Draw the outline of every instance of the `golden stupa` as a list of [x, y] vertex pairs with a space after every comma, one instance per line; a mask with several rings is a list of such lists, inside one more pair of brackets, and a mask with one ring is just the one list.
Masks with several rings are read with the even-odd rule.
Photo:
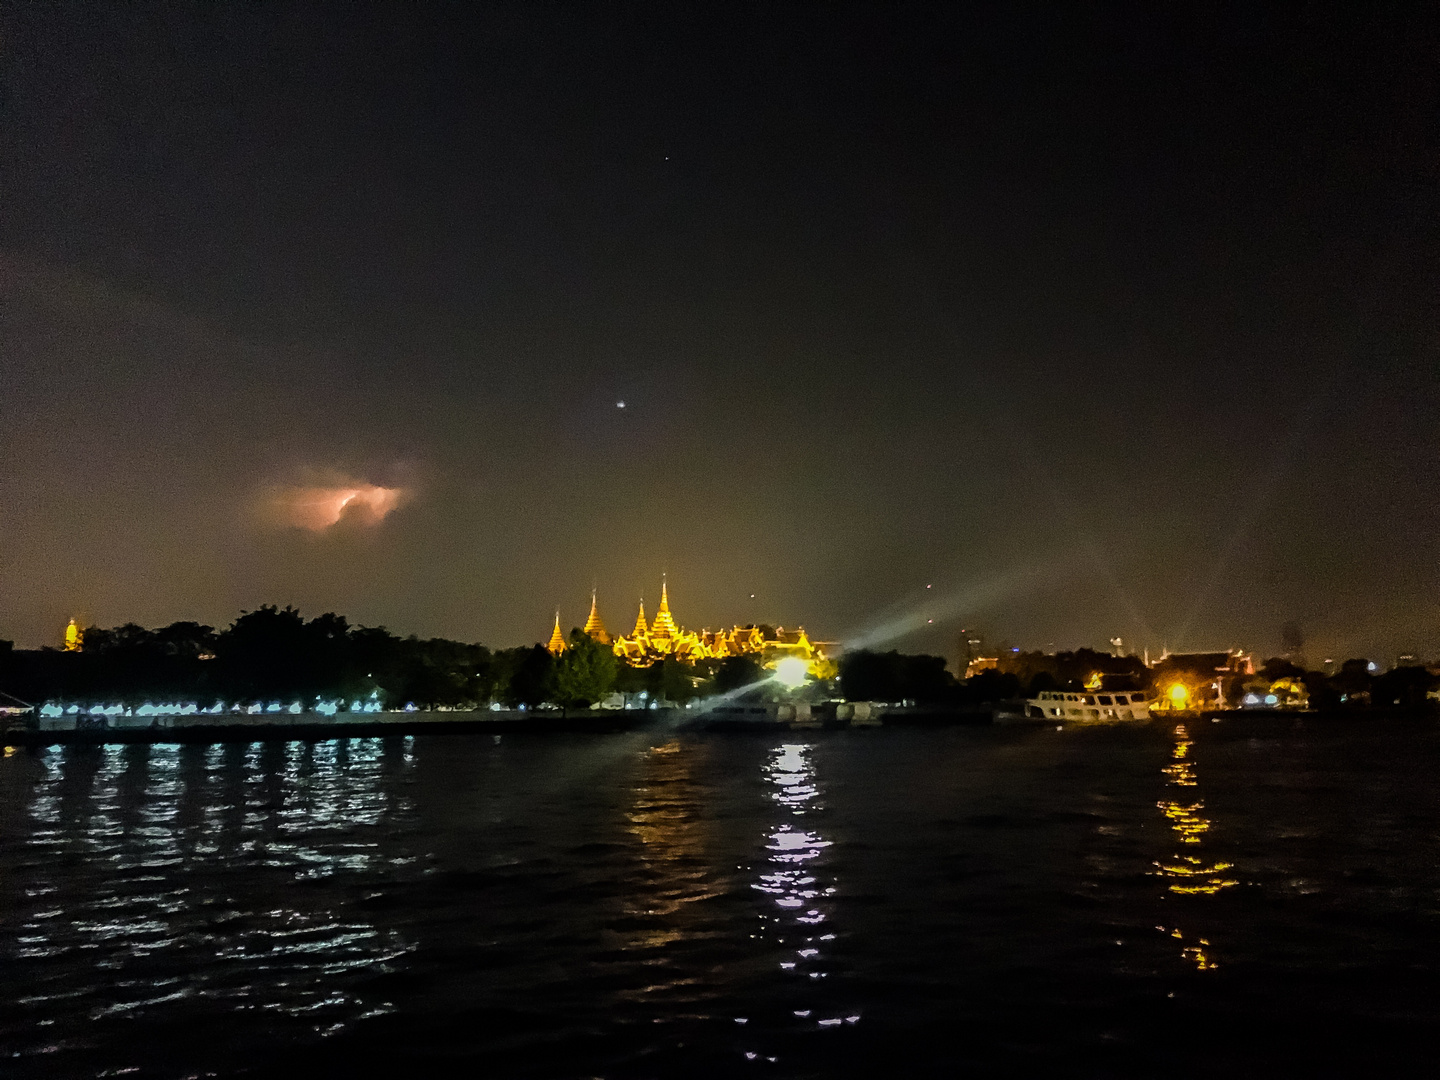
[[612, 644], [612, 639], [606, 630], [598, 612], [596, 591], [592, 589], [592, 603], [589, 615], [582, 631], [594, 640], [602, 644], [608, 645]]
[[555, 616], [554, 629], [546, 647], [553, 655], [558, 656], [568, 647], [560, 628], [559, 612], [557, 611]]

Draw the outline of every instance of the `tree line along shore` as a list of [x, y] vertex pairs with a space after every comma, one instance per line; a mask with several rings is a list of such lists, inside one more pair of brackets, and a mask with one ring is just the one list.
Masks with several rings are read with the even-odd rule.
[[[22, 650], [0, 640], [0, 691], [26, 703], [112, 703], [132, 707], [158, 701], [233, 705], [282, 702], [291, 711], [370, 709], [584, 708], [605, 703], [633, 706], [665, 702], [677, 705], [722, 694], [755, 699], [905, 702], [960, 708], [1029, 697], [1046, 690], [1079, 690], [1102, 681], [1106, 689], [1144, 691], [1163, 707], [1178, 678], [1195, 682], [1194, 673], [1088, 649], [1056, 653], [1024, 652], [1005, 657], [999, 665], [966, 678], [955, 676], [943, 657], [862, 650], [841, 653], [836, 678], [786, 688], [774, 682], [762, 656], [744, 655], [688, 662], [668, 657], [644, 668], [629, 666], [577, 628], [558, 657], [539, 644], [499, 650], [441, 638], [401, 637], [382, 627], [354, 626], [343, 616], [328, 612], [307, 620], [291, 607], [264, 606], [242, 614], [224, 631], [190, 621], [151, 630], [134, 624], [84, 630], [75, 649]], [[1278, 657], [1267, 661], [1251, 676], [1214, 677], [1210, 699], [1216, 707], [1236, 707], [1273, 686], [1286, 685], [1304, 697], [1305, 707], [1327, 711], [1371, 706], [1421, 708], [1434, 704], [1440, 676], [1419, 665], [1377, 672], [1364, 660], [1349, 660], [1334, 674], [1314, 672]]]

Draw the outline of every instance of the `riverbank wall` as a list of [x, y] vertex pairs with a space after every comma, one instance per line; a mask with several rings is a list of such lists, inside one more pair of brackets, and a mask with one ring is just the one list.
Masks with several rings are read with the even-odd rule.
[[176, 743], [192, 744], [426, 735], [498, 734], [510, 732], [613, 732], [654, 728], [701, 730], [791, 730], [883, 726], [939, 726], [987, 724], [994, 720], [993, 710], [888, 706], [880, 703], [823, 702], [815, 705], [780, 703], [736, 704], [701, 704], [690, 708], [436, 711], [320, 714], [188, 714], [155, 716], [71, 714], [12, 718], [2, 737], [8, 745], [28, 747], [75, 744]]
[[83, 743], [201, 743], [271, 741], [321, 741], [330, 739], [427, 734], [448, 735], [529, 731], [582, 731], [612, 732], [676, 723], [679, 709], [629, 710], [486, 710], [475, 711], [348, 713], [326, 716], [316, 714], [117, 716], [68, 715], [56, 717], [26, 718], [28, 722], [12, 725], [3, 735], [9, 745], [35, 746]]

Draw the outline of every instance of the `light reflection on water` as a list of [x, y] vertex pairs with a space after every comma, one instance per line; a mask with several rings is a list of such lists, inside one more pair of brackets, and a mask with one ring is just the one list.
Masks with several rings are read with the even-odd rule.
[[[24, 903], [12, 943], [13, 955], [41, 974], [12, 1021], [29, 1020], [36, 1030], [56, 1024], [57, 1010], [83, 1008], [87, 1022], [137, 1015], [184, 1001], [309, 1018], [317, 1032], [328, 1030], [343, 1018], [385, 1007], [348, 993], [335, 977], [394, 961], [413, 947], [398, 930], [378, 928], [349, 910], [336, 911], [293, 887], [297, 883], [377, 868], [379, 860], [396, 870], [412, 860], [392, 846], [383, 854], [373, 830], [402, 823], [413, 812], [403, 777], [412, 762], [411, 749], [398, 740], [354, 739], [312, 744], [70, 746], [42, 751], [29, 805]], [[257, 905], [254, 893], [269, 880], [275, 887], [268, 903]], [[72, 1034], [69, 1046], [86, 1042], [84, 1033]], [[90, 979], [76, 982], [75, 971], [90, 971]]]
[[673, 740], [642, 751], [641, 771], [626, 818], [631, 834], [639, 840], [645, 880], [643, 890], [629, 897], [626, 911], [632, 930], [625, 935], [624, 948], [650, 954], [646, 962], [658, 969], [643, 987], [620, 996], [640, 1000], [656, 995], [673, 996], [678, 989], [695, 981], [679, 965], [670, 963], [664, 948], [680, 943], [697, 932], [693, 906], [719, 895], [723, 887], [707, 857], [706, 826], [701, 814], [704, 799], [693, 770], [703, 749]]
[[762, 770], [771, 785], [770, 797], [783, 813], [766, 837], [767, 860], [760, 867], [753, 888], [771, 899], [773, 908], [759, 914], [767, 938], [786, 948], [778, 968], [796, 981], [800, 999], [791, 1011], [794, 1018], [823, 1028], [857, 1023], [859, 1014], [829, 1015], [818, 1007], [809, 986], [831, 976], [826, 962], [836, 936], [832, 926], [837, 889], [831, 878], [822, 878], [817, 864], [823, 852], [832, 845], [820, 832], [818, 819], [823, 803], [809, 744], [784, 744], [774, 749]]
[[[1163, 799], [1157, 803], [1180, 847], [1165, 860], [1155, 862], [1159, 876], [1168, 881], [1167, 891], [1175, 896], [1213, 896], [1239, 883], [1224, 874], [1233, 867], [1231, 863], [1206, 859], [1197, 849], [1213, 823], [1202, 814], [1206, 806], [1197, 791], [1186, 791], [1185, 797]], [[1193, 742], [1185, 723], [1174, 726], [1171, 759], [1161, 772], [1167, 777], [1167, 786], [1198, 790], [1199, 783], [1192, 754]], [[1182, 956], [1201, 972], [1219, 968], [1209, 939], [1192, 934], [1188, 938], [1181, 928], [1156, 927], [1177, 940], [1192, 942], [1182, 947]]]
[[756, 1069], [773, 1077], [1005, 1074], [1161, 1076], [1229, 1072], [1262, 1042], [1268, 1062], [1289, 1062], [1319, 1015], [1336, 1036], [1299, 1065], [1327, 1064], [1358, 1024], [1429, 1059], [1440, 952], [1435, 939], [1438, 728], [1263, 729], [1177, 727], [1166, 724], [1087, 730], [1074, 739], [1031, 728], [758, 734], [564, 733], [420, 739], [414, 756], [403, 739], [198, 747], [95, 747], [20, 753], [0, 761], [0, 1058], [17, 1080], [88, 1075], [344, 1075], [721, 1076]]

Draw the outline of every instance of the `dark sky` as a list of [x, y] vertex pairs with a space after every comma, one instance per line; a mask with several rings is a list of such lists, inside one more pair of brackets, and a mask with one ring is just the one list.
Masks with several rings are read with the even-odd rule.
[[[1290, 620], [1307, 635], [1307, 656], [1440, 652], [1440, 336], [1437, 332], [1437, 24], [1431, 4], [1338, 20], [1327, 4], [1300, 15], [1200, 5], [1191, 16], [1124, 6], [1086, 15], [954, 5], [507, 5], [7, 5], [0, 14], [0, 638], [54, 645], [68, 616], [103, 625], [195, 618], [224, 626], [241, 609], [272, 601], [410, 632], [509, 645], [544, 637], [557, 605], [567, 626], [583, 621], [592, 584], [613, 630], [669, 575], [676, 617], [693, 628], [759, 620], [806, 625], [816, 636], [952, 652], [961, 626], [1022, 646], [1248, 647], [1273, 655]], [[332, 526], [295, 528], [276, 507], [307, 489], [372, 491], [393, 488], [400, 505], [356, 504]]]

